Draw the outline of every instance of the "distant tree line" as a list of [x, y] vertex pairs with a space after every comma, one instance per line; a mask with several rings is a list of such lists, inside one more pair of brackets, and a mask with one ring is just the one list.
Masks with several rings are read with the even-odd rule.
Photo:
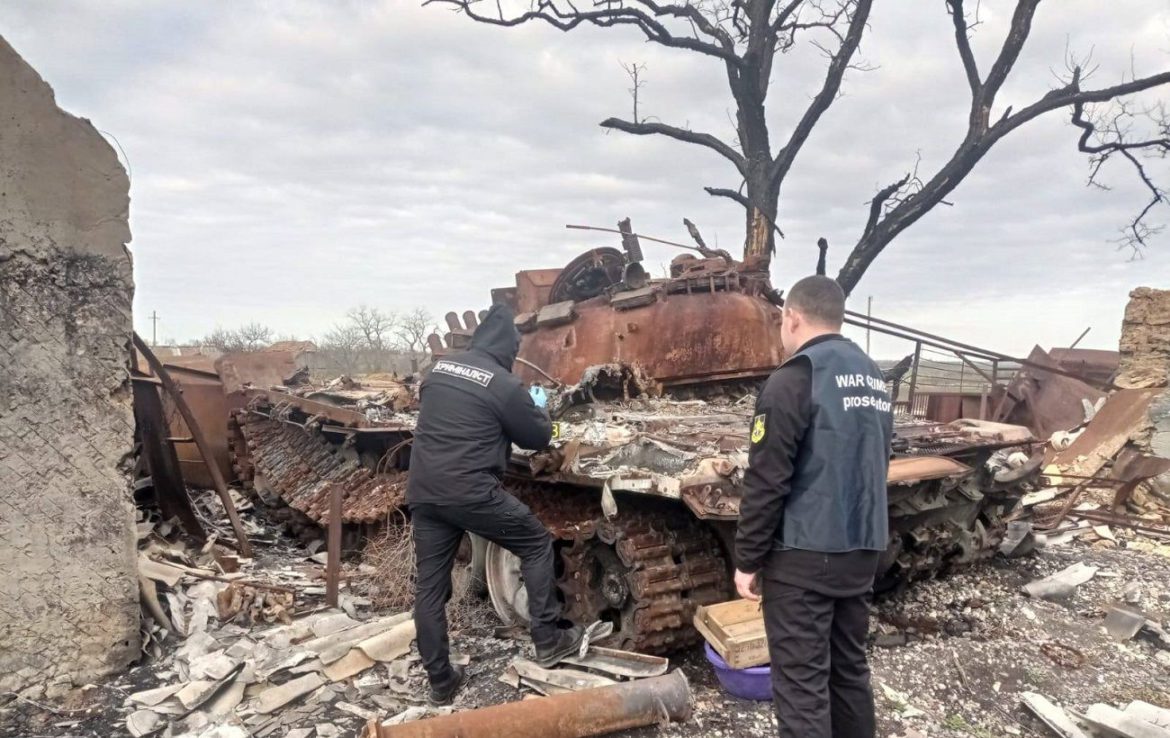
[[[311, 368], [317, 374], [362, 374], [380, 372], [396, 372], [400, 374], [416, 371], [424, 361], [428, 351], [426, 338], [438, 329], [433, 317], [426, 309], [419, 308], [399, 313], [365, 305], [360, 305], [347, 311], [345, 317], [318, 338], [307, 338], [318, 347]], [[250, 322], [233, 329], [217, 328], [200, 339], [187, 342], [189, 346], [198, 346], [223, 353], [245, 352], [262, 350], [273, 343], [275, 333], [270, 327], [258, 322]], [[281, 342], [302, 340], [294, 336], [280, 336]]]

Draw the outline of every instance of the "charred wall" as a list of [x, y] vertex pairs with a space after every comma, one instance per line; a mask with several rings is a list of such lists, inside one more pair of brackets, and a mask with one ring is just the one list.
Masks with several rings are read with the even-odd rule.
[[138, 613], [134, 526], [127, 471], [132, 449], [133, 424], [128, 363], [133, 288], [128, 225], [129, 181], [112, 148], [89, 122], [59, 110], [51, 87], [0, 37], [0, 692], [44, 684], [53, 692], [125, 666], [138, 653]]

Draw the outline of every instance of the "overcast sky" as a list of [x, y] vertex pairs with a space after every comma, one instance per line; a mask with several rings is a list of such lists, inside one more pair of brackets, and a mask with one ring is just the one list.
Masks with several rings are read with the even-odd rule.
[[[399, 312], [421, 305], [435, 314], [487, 306], [490, 288], [512, 284], [517, 269], [560, 266], [586, 248], [617, 244], [610, 236], [565, 231], [567, 222], [609, 226], [628, 215], [639, 232], [687, 242], [682, 217], [696, 221], [709, 241], [738, 252], [743, 240], [742, 209], [704, 194], [702, 185], [737, 187], [732, 167], [712, 153], [667, 140], [605, 132], [596, 123], [610, 115], [630, 116], [623, 61], [646, 64], [641, 113], [732, 139], [730, 98], [718, 62], [645, 44], [633, 30], [494, 29], [410, 0], [375, 2], [193, 2], [6, 0], [0, 7], [0, 32], [55, 88], [60, 105], [117, 138], [130, 164], [136, 327], [149, 336], [151, 311], [160, 316], [158, 341], [187, 338], [254, 320], [299, 337], [318, 336], [360, 302]], [[1157, 239], [1139, 262], [1109, 243], [1146, 196], [1121, 165], [1104, 173], [1111, 192], [1086, 189], [1087, 161], [1075, 151], [1076, 135], [1061, 112], [1010, 135], [948, 200], [896, 240], [871, 268], [851, 300], [858, 311], [872, 295], [875, 314], [1006, 352], [1026, 353], [1034, 343], [1065, 346], [1091, 325], [1085, 346], [1115, 349], [1128, 290], [1138, 285], [1170, 287], [1170, 232]], [[934, 172], [964, 134], [968, 94], [942, 0], [877, 0], [860, 55], [877, 70], [852, 73], [784, 185], [778, 222], [786, 234], [771, 268], [779, 288], [814, 269], [818, 236], [830, 239], [830, 273], [834, 275], [863, 225], [867, 202], [879, 186], [902, 175], [920, 153], [922, 174]], [[1170, 8], [1164, 0], [1050, 0], [1042, 5], [1030, 41], [997, 105], [1026, 105], [1051, 88], [1067, 48], [1094, 54], [1094, 87], [1114, 84], [1132, 66], [1142, 75], [1170, 68]], [[776, 143], [821, 81], [822, 61], [806, 50], [777, 61], [769, 108]], [[1014, 2], [984, 0], [974, 45], [986, 71]], [[647, 258], [656, 274], [678, 251], [647, 244]], [[902, 355], [902, 345], [878, 344], [878, 354]], [[1157, 174], [1170, 183], [1170, 161]]]

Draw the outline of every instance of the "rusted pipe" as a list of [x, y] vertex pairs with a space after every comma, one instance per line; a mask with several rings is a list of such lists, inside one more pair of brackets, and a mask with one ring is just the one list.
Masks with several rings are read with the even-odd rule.
[[326, 571], [326, 604], [330, 607], [337, 607], [339, 602], [339, 587], [342, 529], [342, 486], [335, 483], [330, 491], [330, 508], [328, 524], [328, 541]]
[[377, 725], [374, 734], [378, 738], [475, 738], [506, 735], [510, 738], [578, 738], [608, 734], [616, 731], [651, 725], [664, 720], [685, 721], [691, 716], [691, 693], [686, 678], [680, 670], [662, 676], [535, 699], [525, 700], [398, 725], [387, 726]]
[[586, 230], [610, 233], [626, 236], [631, 236], [653, 242], [685, 249], [697, 252], [702, 253], [702, 250], [695, 246], [669, 241], [635, 233], [630, 233], [620, 230], [594, 226], [566, 224], [566, 229]]
[[530, 361], [520, 357], [516, 357], [515, 361], [523, 364], [536, 371], [557, 385], [562, 387], [565, 385], [543, 369]]
[[134, 345], [147, 361], [152, 370], [174, 401], [175, 405], [187, 426], [209, 471], [215, 489], [227, 513], [237, 540], [237, 549], [242, 556], [251, 558], [252, 550], [222, 475], [216, 463], [209, 445], [194, 415], [178, 387], [162, 364], [136, 332], [132, 334]]

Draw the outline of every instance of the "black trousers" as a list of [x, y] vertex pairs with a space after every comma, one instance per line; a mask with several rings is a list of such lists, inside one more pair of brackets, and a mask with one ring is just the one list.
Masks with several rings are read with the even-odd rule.
[[774, 707], [782, 738], [874, 738], [876, 729], [873, 696], [865, 648], [876, 553], [823, 554], [803, 551], [775, 552], [762, 574], [765, 625], [771, 659]]
[[417, 567], [416, 594], [414, 613], [418, 645], [424, 667], [432, 685], [446, 685], [454, 678], [449, 659], [449, 643], [445, 607], [452, 594], [451, 574], [458, 548], [465, 532], [473, 533], [497, 544], [519, 557], [527, 592], [533, 641], [538, 647], [555, 643], [560, 607], [557, 599], [551, 534], [526, 506], [508, 493], [496, 492], [489, 500], [471, 505], [450, 506], [430, 504], [410, 505]]

